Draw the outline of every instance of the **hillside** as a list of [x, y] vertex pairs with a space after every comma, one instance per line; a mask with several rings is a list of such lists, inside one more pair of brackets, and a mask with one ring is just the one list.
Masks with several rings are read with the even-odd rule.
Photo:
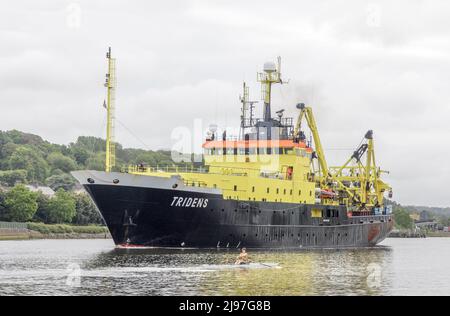
[[[105, 139], [89, 136], [80, 136], [76, 141], [66, 145], [54, 144], [42, 139], [40, 136], [15, 130], [10, 131], [0, 131], [0, 185], [12, 186], [17, 182], [33, 184], [48, 185], [55, 190], [59, 188], [70, 189], [75, 185], [75, 181], [70, 175], [70, 171], [80, 169], [104, 170], [105, 156]], [[163, 166], [174, 165], [169, 151], [160, 150], [156, 151], [127, 148], [123, 148], [121, 144], [116, 144], [117, 170], [126, 165], [142, 163], [153, 166], [158, 165]]]

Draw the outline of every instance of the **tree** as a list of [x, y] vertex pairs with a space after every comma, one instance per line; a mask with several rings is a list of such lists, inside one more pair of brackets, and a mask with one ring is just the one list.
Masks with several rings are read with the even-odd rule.
[[95, 154], [97, 155], [92, 156], [88, 159], [86, 161], [86, 165], [87, 169], [92, 170], [104, 170], [105, 168], [105, 153], [103, 152], [99, 153]]
[[103, 222], [102, 218], [96, 208], [96, 207], [88, 195], [83, 193], [84, 194], [73, 194], [76, 202], [76, 215], [73, 220], [73, 223], [81, 225], [94, 224], [102, 224]]
[[59, 175], [54, 175], [46, 179], [46, 182], [48, 186], [49, 186], [55, 191], [59, 190], [61, 188], [67, 191], [71, 190], [75, 185], [76, 181], [71, 175], [67, 174], [61, 174]]
[[33, 221], [48, 223], [49, 222], [48, 215], [48, 204], [50, 200], [50, 198], [46, 195], [44, 195], [41, 191], [37, 191], [37, 198], [38, 208], [33, 218]]
[[86, 161], [89, 157], [89, 154], [87, 150], [83, 148], [75, 146], [71, 147], [70, 148], [71, 152], [78, 164], [83, 165], [85, 165]]
[[40, 183], [44, 181], [48, 174], [49, 170], [49, 166], [40, 153], [32, 148], [26, 145], [24, 146], [19, 146], [14, 152], [11, 156], [9, 160], [10, 169], [22, 169], [27, 170], [27, 176], [28, 180], [32, 182], [36, 182]]
[[397, 206], [398, 207], [395, 207], [393, 211], [394, 217], [395, 222], [398, 227], [408, 229], [412, 228], [413, 222], [407, 211], [401, 207]]
[[5, 204], [6, 194], [7, 193], [0, 189], [0, 220], [7, 220], [7, 210]]
[[52, 168], [53, 169], [59, 169], [63, 171], [64, 172], [69, 172], [76, 169], [76, 165], [75, 161], [71, 158], [67, 156], [64, 156], [62, 153], [58, 152], [54, 152], [50, 154], [49, 154], [47, 158], [47, 160]]
[[17, 185], [8, 192], [7, 192], [4, 204], [6, 208], [7, 219], [11, 221], [25, 222], [31, 219], [34, 215], [37, 210], [38, 206], [37, 201], [37, 194], [31, 191], [23, 185]]
[[18, 169], [16, 170], [12, 170], [0, 171], [0, 183], [4, 184], [8, 186], [13, 186], [18, 182], [22, 183], [26, 183], [27, 175], [27, 171], [22, 169]]
[[56, 193], [54, 197], [50, 199], [47, 206], [48, 210], [48, 221], [52, 223], [62, 223], [66, 222], [67, 223], [71, 222], [74, 217], [76, 213], [76, 206], [75, 201], [71, 194], [67, 192], [60, 188]]

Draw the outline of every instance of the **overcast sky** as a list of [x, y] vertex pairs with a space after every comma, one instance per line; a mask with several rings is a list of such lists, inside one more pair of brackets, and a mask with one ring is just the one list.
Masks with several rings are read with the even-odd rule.
[[450, 206], [449, 175], [450, 145], [450, 2], [446, 1], [279, 1], [59, 1], [9, 1], [0, 11], [0, 130], [16, 129], [37, 134], [52, 142], [68, 144], [81, 135], [105, 136], [105, 113], [102, 106], [105, 93], [103, 86], [106, 69], [105, 52], [110, 45], [117, 60], [118, 87], [116, 139], [125, 146], [155, 149], [168, 148], [176, 141], [171, 136], [173, 128], [183, 126], [191, 129], [195, 118], [202, 118], [205, 126], [212, 122], [225, 126], [238, 125], [240, 112], [239, 96], [243, 79], [251, 85], [251, 99], [260, 99], [260, 90], [256, 82], [256, 73], [265, 61], [281, 56], [283, 77], [290, 80], [289, 84], [274, 87], [274, 109], [285, 108], [288, 115], [296, 114], [295, 103], [305, 102], [313, 107], [330, 166], [344, 161], [369, 128], [374, 130], [377, 163], [392, 172], [385, 178], [393, 186], [395, 199], [403, 204]]

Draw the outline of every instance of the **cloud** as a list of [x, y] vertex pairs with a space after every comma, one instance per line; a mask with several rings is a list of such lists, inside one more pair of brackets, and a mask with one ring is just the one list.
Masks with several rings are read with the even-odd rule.
[[295, 103], [305, 102], [313, 106], [329, 163], [333, 166], [344, 161], [368, 129], [374, 129], [377, 161], [392, 172], [386, 178], [393, 185], [397, 200], [404, 204], [450, 205], [450, 197], [444, 189], [449, 172], [450, 102], [449, 78], [450, 66], [450, 23], [448, 19], [450, 4], [445, 1], [330, 1], [246, 1], [234, 2], [212, 1], [166, 1], [156, 4], [145, 0], [125, 4], [120, 1], [62, 1], [50, 0], [37, 2], [29, 0], [10, 4], [0, 12], [0, 125], [3, 130], [16, 128], [41, 135], [52, 142], [69, 143], [79, 135], [104, 136], [103, 84], [106, 68], [105, 51], [110, 45], [117, 60], [118, 85], [117, 98], [117, 139], [126, 147], [170, 148], [174, 141], [170, 136], [173, 128], [184, 126], [191, 128], [196, 118], [203, 118], [205, 128], [211, 121], [223, 126], [237, 125], [240, 113], [239, 96], [243, 79], [251, 86], [251, 99], [259, 99], [260, 89], [256, 81], [256, 74], [266, 60], [273, 60], [281, 54], [283, 75], [290, 84], [274, 87], [274, 108], [286, 108], [286, 115], [296, 116]]

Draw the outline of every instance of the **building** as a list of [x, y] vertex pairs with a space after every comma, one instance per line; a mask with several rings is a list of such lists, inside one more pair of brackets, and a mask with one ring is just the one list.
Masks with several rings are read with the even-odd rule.
[[35, 192], [40, 192], [44, 195], [50, 197], [54, 196], [55, 192], [54, 190], [47, 186], [30, 185], [26, 185], [26, 186], [30, 191]]

